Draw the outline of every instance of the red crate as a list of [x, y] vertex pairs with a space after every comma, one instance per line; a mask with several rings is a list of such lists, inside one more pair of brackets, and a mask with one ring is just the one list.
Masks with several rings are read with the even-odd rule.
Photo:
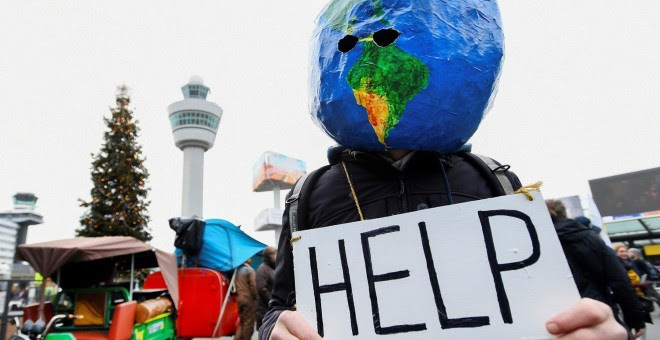
[[[215, 270], [200, 268], [186, 268], [178, 270], [179, 300], [177, 308], [176, 333], [178, 337], [184, 338], [201, 337], [216, 337], [234, 335], [239, 322], [238, 315], [238, 308], [235, 294], [230, 297], [224, 312], [223, 319], [215, 335], [213, 333], [216, 327], [222, 304], [228, 292], [229, 281], [225, 279], [221, 273]], [[161, 272], [157, 272], [147, 277], [142, 289], [162, 289], [166, 288]]]

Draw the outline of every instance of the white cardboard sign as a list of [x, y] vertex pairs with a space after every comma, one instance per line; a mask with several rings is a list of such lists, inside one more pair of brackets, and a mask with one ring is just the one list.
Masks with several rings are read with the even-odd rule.
[[298, 232], [293, 235], [301, 237], [293, 243], [297, 309], [308, 323], [314, 326], [325, 339], [552, 339], [545, 329], [545, 322], [553, 315], [572, 306], [580, 299], [557, 236], [541, 195], [537, 191], [532, 202], [520, 194], [441, 207], [382, 218]]

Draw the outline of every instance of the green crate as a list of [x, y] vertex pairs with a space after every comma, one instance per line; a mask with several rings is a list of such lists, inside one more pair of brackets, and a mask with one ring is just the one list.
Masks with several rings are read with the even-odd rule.
[[147, 320], [141, 324], [136, 324], [133, 329], [133, 333], [132, 340], [166, 340], [173, 339], [175, 335], [175, 329], [173, 317], [170, 313], [164, 313]]
[[68, 332], [64, 332], [60, 333], [48, 333], [45, 339], [48, 340], [76, 340], [72, 333]]

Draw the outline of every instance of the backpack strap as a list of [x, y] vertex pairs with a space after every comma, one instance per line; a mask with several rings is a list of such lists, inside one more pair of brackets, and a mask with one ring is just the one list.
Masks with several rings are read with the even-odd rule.
[[470, 152], [461, 153], [473, 162], [472, 163], [480, 168], [482, 173], [490, 174], [489, 178], [493, 179], [498, 184], [496, 188], [500, 195], [509, 195], [515, 193], [513, 186], [513, 184], [509, 178], [505, 173], [509, 170], [510, 166], [508, 165], [503, 165], [488, 157]]
[[289, 221], [290, 229], [292, 233], [298, 230], [298, 211], [299, 199], [302, 188], [305, 183], [307, 179], [313, 172], [307, 173], [298, 179], [292, 190], [291, 196], [286, 200], [285, 204], [289, 204]]
[[[325, 166], [304, 175], [297, 181], [293, 188], [289, 197], [286, 201], [285, 204], [289, 206], [289, 223], [291, 233], [304, 229], [306, 219], [307, 207], [307, 198], [310, 194], [313, 187], [318, 178], [330, 168], [330, 164]], [[300, 227], [302, 223], [303, 228]]]

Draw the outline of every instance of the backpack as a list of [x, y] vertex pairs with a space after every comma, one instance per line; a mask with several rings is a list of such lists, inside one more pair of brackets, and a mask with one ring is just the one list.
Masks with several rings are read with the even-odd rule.
[[[333, 166], [329, 164], [304, 175], [297, 181], [292, 190], [291, 195], [285, 202], [289, 209], [289, 223], [291, 233], [298, 231], [302, 221], [307, 221], [307, 213], [308, 203], [306, 199], [310, 195], [315, 183], [321, 175]], [[487, 181], [497, 197], [515, 193], [514, 185], [505, 173], [510, 169], [510, 165], [503, 165], [488, 157], [468, 152], [459, 152]]]
[[170, 228], [174, 230], [176, 233], [174, 244], [177, 248], [181, 249], [186, 256], [193, 257], [197, 256], [201, 251], [203, 244], [203, 236], [205, 228], [205, 221], [197, 219], [184, 219], [176, 217], [169, 220]]

